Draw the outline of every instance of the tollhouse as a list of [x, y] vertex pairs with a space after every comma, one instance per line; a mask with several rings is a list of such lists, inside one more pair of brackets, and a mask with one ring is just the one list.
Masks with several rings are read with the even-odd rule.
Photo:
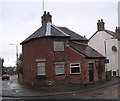
[[52, 23], [52, 17], [49, 12], [45, 11], [42, 17], [41, 16], [42, 22], [42, 26], [36, 31], [31, 35], [23, 41], [21, 43], [22, 47], [22, 51], [23, 71], [19, 76], [20, 81], [24, 84], [35, 86], [38, 85], [52, 85], [63, 84], [76, 83], [87, 84], [92, 82], [96, 82], [100, 80], [104, 80], [106, 78], [105, 75], [105, 68], [104, 70], [105, 62], [105, 57], [89, 46], [88, 45], [88, 39], [87, 39], [65, 27], [58, 27], [53, 24]]

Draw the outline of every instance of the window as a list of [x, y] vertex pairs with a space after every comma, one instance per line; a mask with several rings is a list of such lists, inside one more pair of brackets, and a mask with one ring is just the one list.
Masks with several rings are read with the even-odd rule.
[[80, 74], [80, 63], [71, 63], [70, 66], [70, 74]]
[[55, 69], [56, 75], [64, 74], [64, 64], [55, 64]]
[[55, 41], [54, 44], [54, 51], [64, 51], [64, 42], [59, 41]]
[[116, 76], [116, 71], [113, 71], [113, 76]]
[[45, 62], [38, 62], [37, 65], [37, 74], [40, 75], [45, 75]]

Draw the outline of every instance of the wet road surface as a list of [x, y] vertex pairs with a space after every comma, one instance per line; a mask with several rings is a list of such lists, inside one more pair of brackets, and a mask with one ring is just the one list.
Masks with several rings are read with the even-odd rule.
[[[119, 88], [119, 84], [115, 84], [107, 87], [103, 87], [103, 88], [85, 91], [83, 90], [78, 93], [73, 93], [54, 95], [42, 96], [38, 96], [43, 94], [50, 93], [48, 92], [41, 92], [37, 90], [27, 87], [23, 86], [24, 85], [19, 84], [17, 75], [12, 75], [14, 76], [10, 76], [10, 80], [3, 80], [2, 83], [2, 95], [5, 96], [1, 98], [4, 99], [1, 101], [15, 101], [13, 100], [18, 101], [21, 99], [21, 101], [23, 101], [27, 99], [30, 101], [31, 98], [31, 101], [32, 101], [39, 99], [109, 99], [109, 100], [110, 101], [110, 99], [116, 99], [117, 100], [120, 95], [119, 89], [117, 88]], [[29, 97], [26, 96], [30, 95], [29, 96]], [[24, 97], [25, 96], [27, 97]]]

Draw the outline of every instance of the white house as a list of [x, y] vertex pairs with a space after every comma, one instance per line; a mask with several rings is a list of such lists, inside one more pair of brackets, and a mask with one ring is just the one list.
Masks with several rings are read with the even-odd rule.
[[[118, 7], [118, 26], [120, 29], [120, 2], [119, 0]], [[119, 69], [119, 77], [120, 75], [120, 63], [118, 61], [119, 65], [118, 63]], [[118, 60], [120, 61], [120, 53], [119, 51]], [[119, 45], [119, 49], [120, 51], [120, 41], [119, 43], [118, 47]]]
[[113, 75], [116, 76], [120, 76], [120, 68], [119, 70], [120, 66], [120, 30], [117, 26], [115, 32], [108, 30], [105, 29], [104, 24], [105, 24], [102, 19], [100, 20], [98, 20], [97, 27], [97, 32], [96, 30], [95, 34], [92, 35], [89, 40], [89, 45], [96, 50], [106, 57], [106, 71], [110, 71], [111, 69], [112, 73], [112, 77]]

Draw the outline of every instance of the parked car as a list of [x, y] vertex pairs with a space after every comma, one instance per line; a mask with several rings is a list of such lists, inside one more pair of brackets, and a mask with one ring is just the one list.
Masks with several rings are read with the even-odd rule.
[[9, 80], [10, 78], [8, 74], [3, 74], [2, 76], [2, 80], [6, 79]]

